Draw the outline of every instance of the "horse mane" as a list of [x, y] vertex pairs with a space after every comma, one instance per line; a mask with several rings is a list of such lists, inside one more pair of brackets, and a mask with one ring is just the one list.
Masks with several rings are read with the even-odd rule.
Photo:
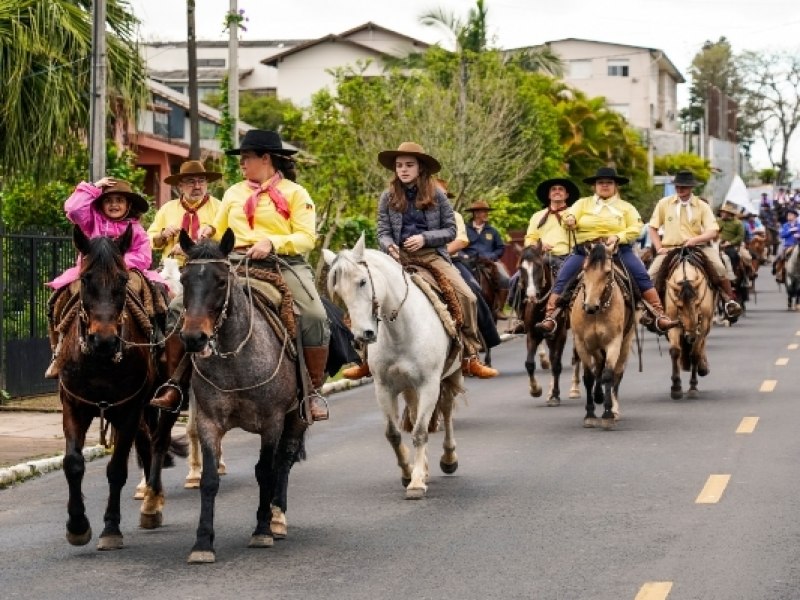
[[588, 256], [588, 260], [587, 267], [596, 267], [604, 265], [604, 264], [607, 259], [607, 253], [605, 245], [601, 243], [598, 243], [593, 245]]
[[520, 265], [525, 260], [533, 261], [542, 256], [542, 252], [537, 245], [530, 245], [524, 247], [521, 253], [519, 261]]
[[[330, 266], [328, 276], [328, 286], [329, 290], [335, 288], [341, 275], [353, 268], [358, 268], [358, 261], [353, 256], [353, 250], [342, 250]], [[393, 267], [400, 268], [399, 264], [387, 254], [377, 250], [371, 249], [365, 249], [363, 259], [380, 263], [379, 266], [391, 268]]]
[[204, 239], [185, 251], [188, 260], [201, 259], [212, 259], [227, 258], [221, 250], [219, 244], [209, 239]]
[[[667, 282], [672, 273], [678, 266], [681, 260], [687, 260], [694, 266], [703, 272], [706, 278], [710, 282], [715, 281], [715, 270], [705, 255], [699, 248], [687, 247], [677, 247], [670, 250], [652, 279], [655, 287], [661, 298], [664, 297]], [[690, 296], [682, 300], [691, 300]]]
[[83, 275], [90, 271], [99, 274], [103, 283], [110, 282], [110, 275], [121, 271], [127, 272], [127, 268], [124, 261], [124, 258], [118, 246], [112, 238], [102, 236], [89, 240], [89, 252], [81, 257], [81, 263], [80, 274]]

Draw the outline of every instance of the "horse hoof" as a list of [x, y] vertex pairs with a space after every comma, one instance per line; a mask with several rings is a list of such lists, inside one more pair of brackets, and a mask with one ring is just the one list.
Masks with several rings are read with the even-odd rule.
[[143, 500], [145, 496], [145, 493], [146, 487], [137, 487], [134, 493], [133, 498], [135, 500]]
[[602, 418], [601, 421], [601, 427], [605, 430], [611, 430], [615, 428], [618, 418]]
[[209, 564], [215, 562], [215, 553], [212, 551], [192, 551], [187, 560], [187, 564]]
[[410, 485], [411, 481], [411, 480], [410, 476], [409, 478], [402, 477], [401, 480], [401, 482], [404, 488], [406, 488]]
[[153, 513], [140, 513], [140, 528], [145, 529], [155, 529], [162, 526], [163, 520], [163, 513], [160, 511]]
[[273, 538], [278, 539], [285, 539], [287, 536], [287, 524], [286, 517], [279, 507], [273, 505], [272, 510], [272, 518], [270, 523], [270, 527]]
[[530, 386], [530, 395], [533, 397], [541, 397], [542, 393], [542, 389], [541, 386]]
[[541, 363], [541, 368], [544, 370], [550, 370], [551, 366], [549, 359], [545, 358], [541, 358], [540, 365]]
[[583, 427], [586, 428], [595, 428], [597, 425], [597, 419], [595, 418], [585, 418], [583, 422]]
[[66, 538], [69, 543], [74, 546], [83, 546], [87, 544], [90, 540], [92, 536], [92, 531], [89, 527], [86, 532], [82, 534], [74, 534], [68, 531], [66, 534]]
[[106, 551], [119, 550], [123, 548], [123, 535], [107, 535], [99, 538], [97, 546], [97, 551]]
[[226, 466], [224, 463], [220, 463], [218, 467], [217, 472], [219, 476], [223, 476], [227, 474]]
[[453, 474], [458, 468], [458, 460], [452, 463], [445, 463], [444, 461], [440, 461], [440, 468], [443, 473], [448, 474]]
[[421, 499], [425, 497], [426, 493], [426, 488], [406, 488], [406, 499], [413, 500]]
[[560, 398], [558, 397], [551, 397], [546, 401], [546, 406], [551, 407], [555, 407], [560, 406]]
[[273, 536], [269, 535], [252, 535], [248, 544], [248, 548], [267, 548], [272, 547], [274, 543]]
[[200, 485], [200, 477], [194, 478], [189, 478], [187, 477], [184, 484], [184, 489], [199, 489]]
[[698, 376], [704, 377], [708, 375], [710, 373], [710, 369], [707, 367], [704, 368], [698, 367], [697, 372]]
[[699, 397], [699, 391], [696, 389], [690, 389], [687, 393], [687, 397], [691, 399], [695, 399]]
[[571, 390], [568, 397], [571, 399], [579, 399], [581, 396], [580, 391], [576, 390]]
[[679, 400], [683, 398], [683, 394], [682, 390], [671, 390], [671, 399], [675, 400]]

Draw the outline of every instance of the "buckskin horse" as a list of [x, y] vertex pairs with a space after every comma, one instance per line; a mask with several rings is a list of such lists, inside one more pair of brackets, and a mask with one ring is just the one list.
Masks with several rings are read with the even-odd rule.
[[[143, 412], [156, 386], [165, 376], [159, 369], [154, 354], [153, 327], [142, 307], [140, 297], [148, 283], [140, 273], [127, 270], [123, 257], [133, 240], [131, 226], [117, 241], [107, 237], [87, 238], [79, 227], [75, 226], [72, 239], [81, 256], [79, 291], [62, 305], [57, 304], [54, 319], [63, 335], [60, 352], [64, 352], [59, 377], [59, 394], [63, 409], [62, 417], [66, 445], [63, 466], [69, 489], [67, 539], [71, 545], [86, 545], [93, 535], [86, 513], [81, 487], [86, 463], [82, 453], [88, 428], [95, 416], [108, 421], [115, 430], [114, 450], [106, 470], [109, 487], [109, 494], [104, 517], [105, 524], [97, 545], [98, 550], [115, 550], [123, 547], [123, 536], [120, 529], [120, 494], [128, 475], [128, 458], [134, 441], [143, 465], [148, 485], [141, 511], [140, 525], [146, 529], [161, 525], [164, 500], [161, 479], [163, 460], [170, 442], [170, 431], [178, 415], [162, 415], [153, 434], [152, 446], [143, 419]], [[137, 295], [128, 283], [135, 279], [142, 288]]]
[[[455, 472], [458, 466], [452, 416], [456, 395], [463, 391], [458, 332], [446, 330], [434, 305], [398, 262], [380, 251], [366, 249], [363, 234], [352, 250], [343, 250], [336, 254], [327, 250], [323, 253], [329, 266], [328, 289], [332, 296], [339, 296], [346, 306], [351, 320], [351, 329], [357, 340], [369, 344], [368, 361], [374, 380], [375, 393], [385, 421], [385, 435], [395, 453], [408, 500], [423, 498], [427, 492], [428, 470], [427, 448], [429, 431], [435, 431], [441, 414], [445, 432], [440, 468], [446, 475]], [[409, 451], [402, 441], [397, 399], [401, 394], [405, 400], [406, 408], [403, 428], [412, 434], [415, 456], [409, 462]]]
[[615, 266], [610, 252], [602, 242], [591, 245], [583, 265], [582, 277], [576, 290], [570, 314], [570, 321], [576, 349], [584, 368], [584, 382], [586, 393], [586, 414], [582, 425], [588, 428], [597, 426], [594, 404], [603, 404], [604, 410], [599, 424], [605, 429], [613, 429], [619, 417], [618, 391], [635, 331], [635, 312], [627, 282]]
[[[300, 389], [293, 352], [293, 333], [284, 320], [271, 322], [266, 314], [257, 308], [249, 277], [240, 278], [228, 257], [236, 239], [229, 228], [223, 235], [219, 244], [208, 240], [195, 244], [183, 230], [178, 237], [187, 258], [181, 277], [185, 310], [180, 335], [193, 364], [192, 387], [196, 403], [196, 419], [203, 464], [200, 482], [200, 514], [195, 543], [188, 558], [188, 563], [213, 563], [216, 559], [214, 544], [214, 508], [219, 485], [218, 465], [222, 438], [227, 431], [236, 427], [261, 436], [260, 456], [255, 468], [259, 497], [255, 527], [248, 545], [254, 548], [271, 547], [273, 543], [273, 524], [278, 526], [286, 512], [288, 479], [291, 466], [304, 457], [304, 437], [307, 424], [300, 414]], [[282, 298], [281, 307], [291, 315], [291, 297], [289, 293]]]
[[698, 376], [705, 376], [710, 373], [706, 353], [706, 341], [712, 324], [716, 300], [707, 275], [712, 268], [701, 251], [687, 247], [673, 248], [666, 256], [664, 262], [655, 277], [657, 287], [662, 288], [661, 281], [665, 282], [664, 288], [665, 308], [666, 313], [671, 319], [679, 321], [680, 326], [669, 330], [667, 334], [670, 344], [670, 355], [672, 363], [671, 386], [671, 398], [680, 399], [683, 395], [680, 370], [691, 371], [687, 397], [693, 398], [697, 397]]
[[[567, 331], [569, 327], [566, 311], [561, 311], [557, 319], [557, 327], [553, 334], [547, 338], [533, 326], [544, 318], [547, 299], [551, 292], [555, 277], [553, 269], [547, 262], [548, 258], [540, 243], [523, 248], [518, 269], [519, 275], [519, 287], [523, 296], [523, 320], [527, 334], [527, 352], [525, 365], [529, 378], [529, 388], [531, 396], [538, 397], [542, 395], [542, 388], [535, 376], [537, 350], [544, 339], [548, 349], [548, 365], [542, 359], [542, 369], [551, 369], [551, 385], [546, 406], [560, 406], [560, 378], [562, 370], [562, 357], [567, 338]], [[580, 397], [578, 386], [578, 378], [579, 362], [576, 355], [573, 359], [574, 371], [569, 397], [574, 398]]]

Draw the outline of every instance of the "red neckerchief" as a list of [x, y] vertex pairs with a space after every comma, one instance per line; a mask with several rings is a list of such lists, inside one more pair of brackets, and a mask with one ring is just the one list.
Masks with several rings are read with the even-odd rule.
[[548, 208], [547, 212], [542, 218], [538, 224], [536, 228], [541, 228], [545, 223], [551, 214], [555, 216], [560, 225], [561, 223], [561, 217], [559, 213], [568, 208], [568, 206], [566, 205], [557, 209]]
[[277, 184], [284, 178], [280, 172], [276, 172], [269, 180], [261, 184], [248, 180], [247, 184], [253, 192], [244, 204], [244, 211], [251, 229], [254, 229], [254, 225], [255, 211], [261, 194], [265, 192], [267, 193], [275, 206], [277, 212], [286, 219], [289, 220], [290, 214], [287, 200], [277, 187]]
[[197, 241], [200, 222], [199, 221], [199, 217], [196, 213], [209, 201], [209, 196], [207, 193], [200, 202], [193, 206], [186, 202], [183, 196], [181, 196], [180, 201], [181, 206], [184, 208], [185, 212], [182, 219], [181, 227], [188, 232], [193, 241]]

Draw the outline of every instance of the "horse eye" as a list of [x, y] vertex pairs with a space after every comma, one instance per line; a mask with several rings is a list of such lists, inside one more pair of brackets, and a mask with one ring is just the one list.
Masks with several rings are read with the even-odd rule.
[[362, 278], [359, 282], [359, 287], [365, 287], [367, 282], [366, 278]]

